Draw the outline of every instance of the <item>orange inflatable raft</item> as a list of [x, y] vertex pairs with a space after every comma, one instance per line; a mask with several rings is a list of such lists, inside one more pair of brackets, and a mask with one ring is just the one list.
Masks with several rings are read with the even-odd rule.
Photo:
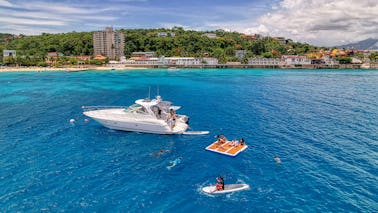
[[206, 150], [230, 156], [236, 156], [241, 152], [245, 150], [248, 146], [245, 144], [243, 145], [239, 144], [235, 146], [234, 146], [232, 141], [227, 141], [226, 143], [222, 144], [217, 141], [204, 148], [206, 149]]

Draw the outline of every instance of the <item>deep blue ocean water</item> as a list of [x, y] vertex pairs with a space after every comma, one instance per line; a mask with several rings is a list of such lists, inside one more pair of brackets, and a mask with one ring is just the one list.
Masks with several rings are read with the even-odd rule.
[[[88, 212], [351, 212], [378, 212], [378, 71], [346, 70], [209, 70], [187, 70], [174, 72], [159, 70], [72, 72], [34, 72], [0, 73], [0, 212], [30, 211], [35, 212], [47, 211]], [[201, 136], [179, 135], [157, 135], [109, 130], [92, 120], [88, 123], [84, 122], [81, 105], [130, 105], [137, 99], [147, 97], [149, 86], [153, 95], [159, 87], [161, 97], [182, 106], [178, 113], [189, 115], [191, 130], [208, 130], [211, 134]], [[224, 134], [229, 139], [244, 137], [249, 147], [246, 151], [233, 158], [205, 151], [205, 147], [214, 141], [217, 134]], [[215, 177], [223, 175], [226, 183], [248, 183], [251, 190], [225, 195], [205, 195], [200, 188], [215, 183]], [[179, 157], [183, 158], [182, 163], [168, 170], [169, 162]], [[161, 149], [170, 151], [158, 156], [153, 155]], [[277, 164], [273, 159], [276, 154], [283, 163]], [[72, 117], [77, 121], [74, 125], [69, 122]]]

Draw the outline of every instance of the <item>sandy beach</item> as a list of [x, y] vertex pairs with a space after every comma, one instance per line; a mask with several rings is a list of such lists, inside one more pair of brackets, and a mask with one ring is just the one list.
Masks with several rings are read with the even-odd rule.
[[133, 70], [146, 69], [148, 68], [140, 67], [110, 67], [96, 66], [92, 66], [90, 67], [60, 67], [62, 68], [54, 67], [0, 67], [0, 72], [35, 72], [54, 71], [74, 72], [83, 71], [90, 71], [109, 70]]

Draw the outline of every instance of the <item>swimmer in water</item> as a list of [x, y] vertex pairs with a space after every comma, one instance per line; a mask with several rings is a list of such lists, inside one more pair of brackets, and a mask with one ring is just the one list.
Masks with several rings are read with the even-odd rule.
[[150, 154], [155, 157], [159, 157], [166, 152], [169, 152], [171, 150], [166, 150], [160, 149], [158, 152]]
[[181, 157], [178, 158], [172, 161], [170, 161], [170, 165], [168, 166], [167, 167], [168, 170], [172, 169], [172, 168], [181, 163], [183, 158]]
[[276, 163], [280, 164], [281, 162], [280, 158], [277, 156], [275, 156], [274, 159], [276, 162]]

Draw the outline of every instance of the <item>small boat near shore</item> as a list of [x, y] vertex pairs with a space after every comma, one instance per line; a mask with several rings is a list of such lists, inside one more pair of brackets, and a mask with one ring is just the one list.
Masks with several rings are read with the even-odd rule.
[[169, 66], [168, 71], [173, 72], [181, 70], [180, 69], [176, 67], [170, 67]]
[[247, 184], [226, 184], [228, 185], [224, 185], [224, 190], [217, 190], [216, 186], [210, 186], [204, 187], [203, 186], [202, 191], [209, 194], [219, 194], [230, 193], [245, 190], [249, 189], [249, 185]]

